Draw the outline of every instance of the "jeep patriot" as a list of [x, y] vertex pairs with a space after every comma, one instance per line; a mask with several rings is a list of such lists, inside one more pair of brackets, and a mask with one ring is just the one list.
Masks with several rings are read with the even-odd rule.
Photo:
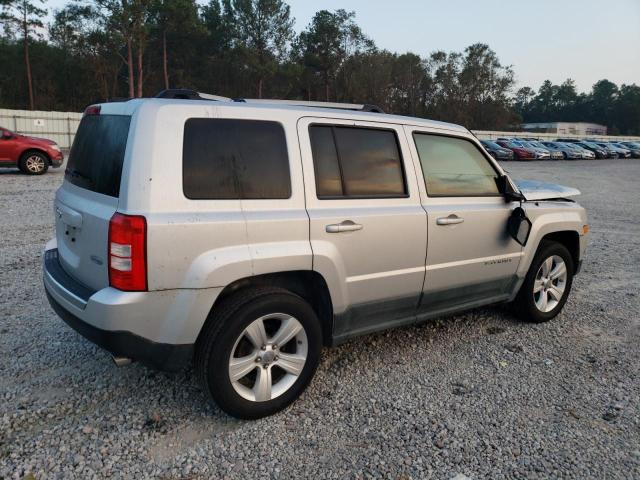
[[584, 256], [588, 228], [585, 210], [569, 197], [579, 194], [576, 189], [533, 181], [514, 182], [467, 128], [447, 123], [385, 114], [374, 106], [272, 100], [239, 101], [182, 91], [164, 91], [159, 97], [88, 106], [75, 138], [62, 184], [55, 197], [56, 236], [44, 248], [44, 283], [48, 299], [59, 316], [83, 336], [110, 352], [118, 365], [136, 361], [158, 369], [176, 370], [193, 363], [207, 393], [225, 412], [240, 418], [259, 418], [281, 410], [294, 401], [311, 381], [319, 362], [322, 347], [335, 345], [354, 337], [484, 305], [508, 302], [524, 321], [543, 322], [554, 318], [563, 308]]

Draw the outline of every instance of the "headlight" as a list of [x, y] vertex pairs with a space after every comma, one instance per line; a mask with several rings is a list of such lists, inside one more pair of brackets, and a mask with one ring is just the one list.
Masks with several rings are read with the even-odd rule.
[[51, 144], [51, 148], [56, 151], [61, 152], [61, 151], [60, 147], [56, 144], [52, 145]]

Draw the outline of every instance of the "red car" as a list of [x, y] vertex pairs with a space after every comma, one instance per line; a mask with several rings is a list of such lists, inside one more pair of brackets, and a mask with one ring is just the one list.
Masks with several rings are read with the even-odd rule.
[[64, 161], [64, 156], [59, 147], [55, 142], [47, 139], [26, 136], [14, 133], [4, 128], [0, 127], [0, 167], [13, 167], [17, 166], [23, 173], [34, 175], [39, 175], [44, 173], [48, 170], [49, 166], [56, 168], [60, 167]]

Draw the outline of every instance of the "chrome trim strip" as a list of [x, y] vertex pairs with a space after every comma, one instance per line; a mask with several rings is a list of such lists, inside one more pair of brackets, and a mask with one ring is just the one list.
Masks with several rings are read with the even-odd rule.
[[458, 261], [443, 263], [432, 265], [427, 265], [425, 270], [429, 271], [458, 266], [468, 265], [486, 262], [497, 261], [504, 259], [513, 258], [518, 258], [524, 256], [524, 251], [508, 254], [488, 257], [476, 258]]
[[380, 272], [349, 277], [346, 278], [347, 283], [351, 283], [379, 278], [394, 277], [392, 276], [406, 275], [415, 273], [424, 272], [426, 267], [421, 266], [417, 267], [388, 271]]

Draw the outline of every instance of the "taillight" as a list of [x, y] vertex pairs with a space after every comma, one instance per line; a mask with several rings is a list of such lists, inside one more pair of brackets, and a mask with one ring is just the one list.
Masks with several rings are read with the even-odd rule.
[[86, 108], [83, 116], [92, 115], [99, 115], [101, 110], [101, 106], [99, 105], [91, 105]]
[[147, 291], [146, 245], [146, 220], [144, 216], [127, 215], [115, 213], [110, 220], [108, 237], [109, 283], [112, 287], [126, 291]]

